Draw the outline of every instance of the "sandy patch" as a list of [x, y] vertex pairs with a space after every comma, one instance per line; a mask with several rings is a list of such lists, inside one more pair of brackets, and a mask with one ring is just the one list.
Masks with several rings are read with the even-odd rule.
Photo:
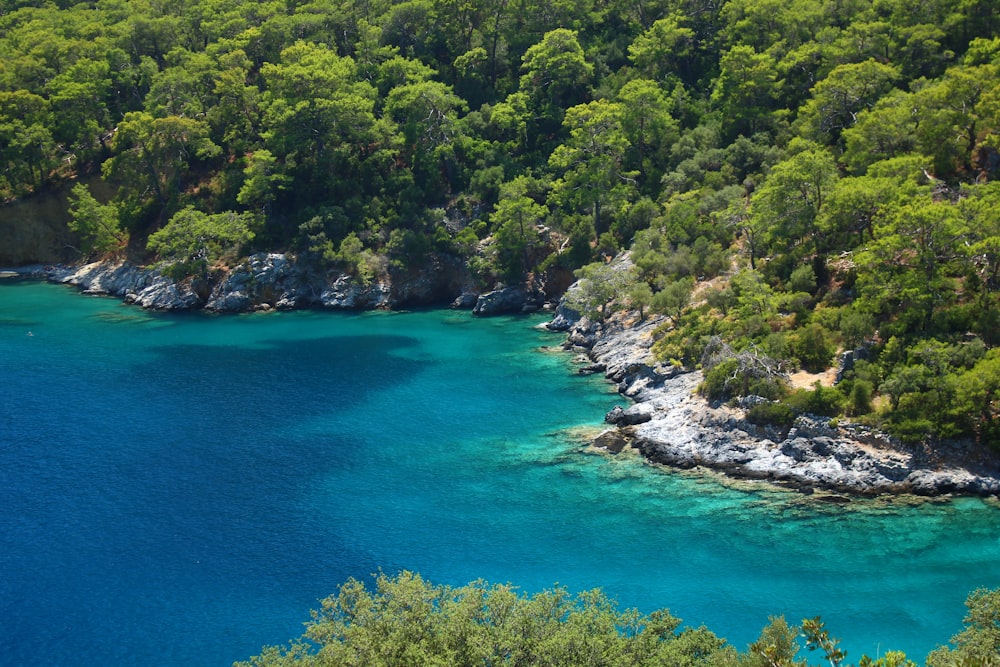
[[804, 371], [799, 371], [791, 374], [789, 380], [793, 389], [807, 388], [812, 388], [818, 380], [823, 387], [831, 387], [835, 384], [836, 374], [836, 369], [831, 368], [821, 373], [815, 374]]

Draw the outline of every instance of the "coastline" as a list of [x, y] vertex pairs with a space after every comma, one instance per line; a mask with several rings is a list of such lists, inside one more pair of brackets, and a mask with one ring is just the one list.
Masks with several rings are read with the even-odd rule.
[[138, 266], [123, 260], [99, 261], [74, 265], [33, 265], [16, 268], [0, 267], [0, 279], [35, 279], [77, 287], [83, 294], [119, 297], [126, 303], [158, 311], [189, 311], [202, 310], [214, 313], [235, 313], [312, 308], [343, 310], [390, 310], [409, 307], [442, 306], [471, 310], [473, 314], [485, 316], [508, 313], [535, 312], [545, 307], [553, 307], [546, 292], [547, 285], [512, 286], [484, 292], [478, 289], [461, 259], [451, 255], [432, 255], [424, 266], [413, 269], [394, 269], [376, 279], [362, 281], [348, 273], [320, 268], [291, 254], [279, 253], [255, 253], [231, 267], [214, 271], [210, 276], [192, 277], [177, 281], [155, 268]]
[[256, 253], [227, 269], [221, 269], [206, 277], [194, 277], [176, 281], [154, 268], [141, 267], [124, 261], [102, 261], [72, 266], [57, 266], [46, 269], [44, 278], [52, 282], [75, 286], [85, 294], [114, 296], [144, 308], [163, 311], [198, 310], [220, 313], [230, 313], [307, 308], [311, 307], [360, 310], [398, 307], [402, 305], [430, 303], [465, 289], [465, 276], [457, 263], [446, 257], [435, 257], [424, 270], [390, 275], [384, 279], [363, 283], [344, 273], [319, 269], [290, 255], [279, 253]]
[[[616, 453], [629, 446], [651, 463], [681, 469], [708, 469], [735, 479], [762, 480], [808, 493], [818, 490], [861, 496], [913, 494], [920, 496], [964, 495], [1000, 496], [1000, 464], [981, 447], [968, 443], [950, 443], [935, 449], [905, 445], [865, 426], [801, 414], [789, 429], [756, 426], [746, 421], [743, 407], [710, 403], [695, 392], [702, 378], [699, 371], [688, 372], [655, 362], [650, 351], [653, 331], [665, 320], [654, 314], [637, 323], [631, 313], [618, 313], [599, 325], [561, 307], [546, 328], [566, 333], [565, 349], [575, 351], [583, 363], [580, 373], [602, 373], [631, 404], [613, 409], [605, 418], [610, 426], [593, 444]], [[99, 262], [76, 266], [29, 266], [0, 270], [0, 278], [41, 280], [74, 286], [86, 294], [113, 296], [144, 308], [169, 311], [202, 309], [212, 312], [238, 312], [321, 308], [358, 310], [447, 303], [480, 316], [537, 310], [545, 305], [545, 294], [515, 287], [477, 294], [460, 274], [440, 267], [429, 275], [408, 275], [397, 281], [360, 284], [349, 276], [335, 273], [317, 274], [282, 254], [254, 254], [209, 285], [194, 281], [176, 282], [156, 271], [122, 262]]]
[[959, 495], [1000, 496], [1000, 467], [985, 449], [972, 443], [946, 443], [933, 450], [920, 446], [909, 446], [860, 424], [809, 415], [799, 415], [789, 429], [757, 426], [746, 421], [743, 407], [710, 403], [695, 392], [702, 378], [699, 371], [687, 372], [655, 362], [651, 356], [652, 333], [664, 320], [652, 315], [641, 323], [630, 322], [620, 313], [599, 326], [582, 318], [574, 323], [558, 322], [553, 328], [567, 331], [567, 348], [585, 356], [587, 363], [579, 370], [584, 373], [601, 372], [631, 404], [613, 409], [605, 418], [611, 426], [594, 444], [614, 452], [630, 446], [652, 463], [680, 469], [708, 469], [736, 479], [763, 480], [807, 493], [820, 490], [852, 496], [902, 495], [933, 496]]

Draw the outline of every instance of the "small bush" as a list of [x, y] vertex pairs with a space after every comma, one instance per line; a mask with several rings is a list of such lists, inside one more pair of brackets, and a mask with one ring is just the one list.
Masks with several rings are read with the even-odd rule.
[[832, 342], [829, 332], [820, 325], [813, 323], [796, 332], [791, 341], [792, 350], [804, 369], [813, 373], [821, 372], [830, 366], [836, 349]]
[[710, 400], [723, 400], [740, 396], [759, 396], [771, 400], [776, 400], [782, 397], [786, 390], [780, 377], [766, 377], [755, 375], [752, 369], [742, 368], [740, 359], [734, 357], [721, 362], [705, 371], [703, 381], [698, 392]]
[[845, 399], [844, 395], [835, 388], [822, 386], [817, 382], [812, 390], [804, 389], [797, 390], [788, 397], [787, 402], [794, 408], [800, 411], [812, 414], [832, 417], [841, 414], [843, 410]]
[[847, 309], [841, 316], [839, 324], [840, 331], [846, 348], [853, 349], [859, 346], [872, 336], [875, 330], [875, 320], [870, 314], [851, 309]]
[[888, 424], [887, 429], [890, 433], [905, 442], [912, 443], [918, 443], [928, 438], [934, 430], [934, 424], [928, 419], [905, 419], [892, 423]]
[[808, 265], [801, 265], [791, 272], [788, 282], [789, 291], [794, 292], [802, 292], [814, 294], [817, 288], [817, 278], [814, 269]]
[[699, 392], [704, 396], [710, 400], [715, 400], [724, 399], [730, 397], [730, 392], [728, 388], [728, 381], [739, 365], [735, 358], [730, 358], [716, 365], [705, 372], [703, 381], [699, 387]]
[[790, 426], [794, 421], [797, 413], [790, 405], [780, 402], [769, 402], [765, 403], [759, 403], [750, 408], [746, 414], [746, 420], [754, 424], [763, 425]]
[[160, 270], [161, 274], [169, 278], [175, 282], [180, 282], [192, 276], [204, 276], [208, 270], [207, 262], [201, 258], [188, 261], [177, 261], [167, 264], [161, 266]]
[[872, 397], [873, 389], [871, 383], [865, 380], [857, 379], [853, 383], [848, 399], [848, 404], [850, 415], [855, 416], [867, 414], [871, 412], [873, 408], [872, 403]]

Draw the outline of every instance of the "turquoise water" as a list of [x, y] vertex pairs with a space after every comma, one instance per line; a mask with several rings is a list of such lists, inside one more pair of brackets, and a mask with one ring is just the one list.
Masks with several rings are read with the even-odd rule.
[[153, 314], [48, 284], [0, 285], [0, 665], [226, 665], [298, 635], [310, 609], [348, 577], [411, 569], [434, 582], [460, 584], [479, 578], [536, 591], [559, 583], [575, 591], [600, 586], [623, 605], [647, 611], [666, 606], [692, 626], [704, 624], [743, 650], [773, 615], [784, 614], [792, 621], [820, 614], [853, 657], [899, 648], [919, 659], [960, 629], [965, 595], [978, 586], [1000, 587], [1000, 509], [976, 499], [913, 506], [856, 502], [847, 507], [825, 506], [788, 492], [728, 488], [713, 480], [657, 470], [631, 458], [610, 458], [583, 452], [575, 435], [599, 426], [604, 413], [620, 401], [599, 378], [578, 377], [568, 356], [545, 350], [562, 339], [537, 329], [538, 318], [479, 319], [450, 311], [351, 314], [304, 312], [221, 317]]

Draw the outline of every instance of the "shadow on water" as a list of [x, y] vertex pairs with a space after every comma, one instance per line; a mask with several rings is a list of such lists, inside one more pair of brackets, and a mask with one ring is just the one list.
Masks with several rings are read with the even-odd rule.
[[399, 355], [400, 351], [417, 346], [417, 340], [399, 335], [347, 336], [289, 341], [279, 340], [265, 341], [256, 347], [218, 346], [189, 344], [151, 349], [154, 359], [131, 368], [130, 373], [138, 388], [147, 392], [151, 402], [181, 402], [190, 408], [194, 404], [200, 417], [223, 420], [229, 429], [257, 428], [261, 425], [300, 421], [312, 415], [342, 411], [367, 400], [370, 395], [407, 381], [428, 366], [425, 362]]
[[[182, 344], [153, 347], [140, 363], [111, 366], [96, 388], [92, 377], [54, 390], [45, 401], [58, 400], [61, 413], [24, 412], [10, 428], [16, 445], [4, 458], [0, 503], [5, 509], [0, 549], [18, 557], [0, 560], [8, 583], [0, 583], [0, 599], [21, 600], [13, 633], [28, 638], [57, 605], [83, 610], [68, 617], [65, 641], [83, 655], [99, 655], [106, 650], [90, 642], [114, 642], [145, 633], [134, 626], [138, 619], [171, 618], [171, 636], [199, 636], [200, 641], [219, 642], [221, 637], [246, 631], [228, 610], [241, 608], [266, 619], [274, 605], [293, 607], [314, 600], [315, 590], [331, 591], [352, 572], [344, 567], [377, 567], [371, 555], [345, 544], [343, 536], [353, 528], [349, 524], [320, 523], [301, 502], [312, 481], [325, 470], [350, 468], [358, 457], [359, 444], [349, 429], [339, 429], [340, 418], [354, 418], [367, 399], [423, 372], [425, 363], [400, 355], [417, 343], [404, 335], [328, 337], [288, 341], [268, 340], [256, 346]], [[19, 544], [47, 545], [41, 569]], [[293, 426], [322, 416], [323, 432], [300, 433]], [[212, 619], [188, 618], [187, 608], [219, 609]], [[52, 419], [47, 438], [38, 437], [40, 419]], [[81, 392], [98, 393], [101, 401], [81, 403]], [[149, 603], [141, 608], [131, 606], [138, 590]], [[123, 637], [108, 637], [108, 627], [120, 628]], [[274, 628], [257, 632], [262, 643]], [[297, 634], [298, 617], [285, 636]], [[73, 405], [90, 405], [86, 411], [73, 411]], [[234, 658], [252, 649], [244, 644]], [[246, 590], [241, 582], [253, 582], [253, 590]], [[187, 657], [196, 646], [182, 647]], [[169, 665], [184, 662], [162, 657]]]
[[[325, 471], [352, 467], [361, 453], [350, 428], [340, 427], [343, 421], [358, 418], [351, 413], [362, 409], [371, 394], [383, 391], [423, 371], [423, 363], [391, 354], [416, 344], [410, 337], [389, 335], [322, 338], [294, 341], [268, 341], [257, 348], [186, 345], [155, 350], [153, 360], [130, 369], [142, 419], [148, 419], [157, 431], [144, 431], [138, 423], [133, 432], [143, 443], [129, 456], [118, 456], [115, 476], [126, 478], [137, 492], [132, 502], [163, 520], [164, 516], [204, 543], [224, 548], [217, 535], [228, 535], [246, 551], [248, 566], [264, 562], [272, 540], [314, 541], [293, 503], [310, 481]], [[261, 505], [271, 506], [270, 519], [234, 538], [234, 530], [259, 514]], [[304, 433], [294, 426], [322, 416], [323, 430]], [[286, 566], [308, 572], [313, 564], [304, 562], [294, 566], [295, 554], [286, 557]]]

